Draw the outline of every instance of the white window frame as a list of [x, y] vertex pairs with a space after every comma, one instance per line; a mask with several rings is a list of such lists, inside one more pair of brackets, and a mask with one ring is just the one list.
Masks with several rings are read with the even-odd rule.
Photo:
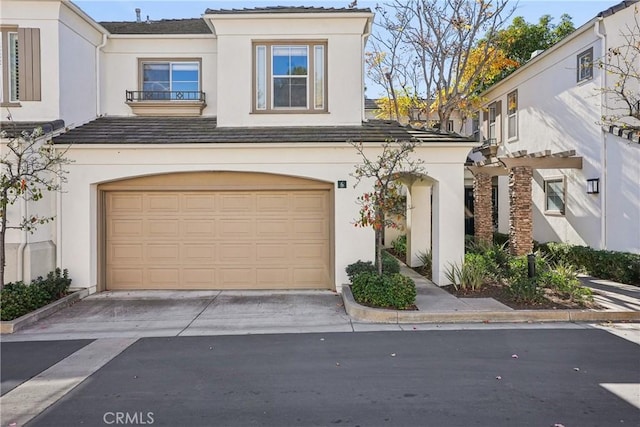
[[577, 55], [577, 82], [580, 83], [593, 79], [593, 47], [585, 50]]
[[[563, 216], [565, 215], [567, 198], [566, 180], [564, 176], [560, 176], [556, 177], [550, 177], [544, 178], [544, 212], [546, 215]], [[555, 184], [560, 183], [562, 188], [561, 196], [562, 209], [550, 209], [549, 202], [549, 198], [552, 196], [549, 188], [550, 184]]]
[[[487, 139], [490, 141], [492, 138], [497, 143], [497, 117], [498, 119], [497, 110], [498, 103], [494, 102], [488, 105], [488, 119], [487, 121], [488, 125], [487, 134]], [[493, 112], [493, 118], [491, 117]]]
[[[327, 40], [288, 40], [253, 40], [253, 90], [252, 113], [326, 113], [328, 109], [327, 72]], [[306, 47], [307, 55], [307, 66], [306, 83], [307, 103], [306, 107], [276, 107], [274, 96], [274, 82], [276, 78], [293, 76], [281, 76], [273, 74], [273, 55], [274, 49], [279, 47]]]
[[[518, 139], [518, 93], [517, 89], [507, 94], [507, 141], [514, 141]], [[511, 99], [512, 95], [515, 99], [515, 107], [513, 110], [511, 107]], [[513, 135], [512, 132], [512, 128], [511, 124], [513, 120]]]
[[[296, 47], [294, 48], [304, 47], [306, 51], [307, 64], [306, 75], [303, 76], [299, 75], [279, 75], [273, 74], [273, 64], [271, 68], [270, 89], [271, 95], [271, 110], [300, 110], [305, 111], [310, 109], [310, 95], [309, 97], [310, 82], [309, 75], [311, 71], [310, 49], [310, 45], [275, 44], [271, 46], [270, 53], [270, 58], [274, 58], [274, 50], [278, 48], [287, 48]], [[299, 80], [304, 79], [305, 83], [306, 99], [306, 105], [303, 107], [293, 107], [289, 106], [279, 107], [275, 107], [275, 96], [273, 96], [275, 89], [275, 80], [278, 78], [291, 78]], [[315, 95], [315, 88], [313, 92]]]
[[9, 103], [16, 103], [20, 101], [19, 80], [19, 53], [18, 32], [11, 31], [7, 33], [8, 37], [7, 43], [8, 49], [7, 55], [8, 65], [9, 98]]

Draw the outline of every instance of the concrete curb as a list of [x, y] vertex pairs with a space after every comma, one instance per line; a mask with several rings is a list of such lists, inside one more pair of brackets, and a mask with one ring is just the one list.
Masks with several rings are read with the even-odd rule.
[[585, 310], [523, 310], [501, 311], [476, 311], [432, 312], [407, 311], [373, 308], [360, 305], [354, 299], [349, 285], [342, 285], [342, 296], [346, 312], [354, 320], [371, 323], [405, 324], [418, 323], [511, 323], [534, 322], [591, 322], [614, 321], [640, 321], [640, 312], [634, 311], [607, 311]]
[[89, 295], [88, 289], [81, 289], [69, 295], [11, 321], [0, 321], [0, 334], [10, 334], [31, 325], [44, 318], [49, 316], [62, 309]]

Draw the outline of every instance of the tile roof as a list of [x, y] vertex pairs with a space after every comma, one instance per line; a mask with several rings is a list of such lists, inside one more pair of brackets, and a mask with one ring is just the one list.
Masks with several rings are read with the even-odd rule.
[[640, 0], [625, 0], [613, 6], [612, 6], [598, 14], [597, 17], [606, 17], [614, 14], [638, 2]]
[[379, 109], [379, 108], [377, 104], [377, 100], [375, 99], [365, 98], [365, 109]]
[[298, 127], [255, 127], [227, 128], [217, 127], [216, 119], [208, 117], [102, 117], [54, 138], [55, 144], [170, 144], [193, 143], [338, 143], [350, 140], [360, 142], [383, 142], [388, 139], [408, 140], [414, 138], [426, 142], [474, 142], [469, 139], [455, 134], [441, 133], [435, 130], [417, 130], [399, 125], [397, 122], [374, 120], [363, 122], [361, 126], [320, 126]]
[[269, 7], [262, 7], [235, 9], [206, 9], [205, 14], [254, 14], [259, 13], [263, 14], [274, 13], [317, 13], [350, 12], [360, 12], [369, 13], [372, 11], [368, 8], [345, 8], [323, 7], [288, 6], [273, 6]]
[[0, 130], [5, 131], [8, 137], [12, 137], [20, 134], [24, 131], [31, 133], [37, 128], [41, 128], [44, 135], [45, 134], [50, 133], [56, 130], [63, 129], [65, 125], [63, 120], [58, 119], [51, 121], [4, 121], [0, 122]]
[[135, 21], [117, 22], [100, 22], [100, 24], [112, 34], [211, 34], [212, 32], [203, 19], [199, 18], [191, 18], [187, 19], [165, 19], [157, 21], [145, 21], [139, 22]]

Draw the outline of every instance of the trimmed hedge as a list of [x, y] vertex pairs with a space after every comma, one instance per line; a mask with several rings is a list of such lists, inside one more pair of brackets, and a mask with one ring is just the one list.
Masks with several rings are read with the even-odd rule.
[[[345, 270], [351, 282], [353, 282], [354, 277], [363, 272], [376, 272], [377, 270], [373, 263], [370, 261], [366, 261], [358, 260], [358, 261], [347, 266]], [[392, 274], [399, 273], [400, 269], [399, 261], [394, 257], [388, 253], [383, 251], [382, 254], [382, 266], [383, 274]]]
[[0, 290], [0, 320], [5, 321], [12, 320], [46, 305], [63, 297], [67, 294], [71, 281], [68, 277], [68, 271], [57, 269], [53, 272], [50, 272], [46, 278], [39, 277], [29, 285], [22, 282], [7, 283], [4, 288]]
[[640, 254], [636, 254], [625, 252], [619, 252], [593, 249], [589, 247], [573, 245], [561, 243], [551, 242], [539, 245], [539, 250], [545, 254], [552, 263], [565, 263], [570, 264], [592, 276], [602, 279], [638, 286], [640, 286]]
[[378, 275], [376, 272], [362, 272], [353, 278], [351, 288], [354, 297], [357, 302], [370, 306], [385, 308], [402, 309], [406, 309], [415, 303], [416, 293], [416, 289], [414, 281], [410, 278], [399, 273]]

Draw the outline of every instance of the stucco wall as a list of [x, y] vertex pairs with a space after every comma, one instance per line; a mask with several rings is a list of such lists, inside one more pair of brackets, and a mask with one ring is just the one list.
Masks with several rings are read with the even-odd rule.
[[[600, 70], [594, 67], [593, 79], [580, 83], [576, 82], [576, 55], [591, 47], [595, 58], [601, 57], [601, 47], [591, 25], [560, 48], [544, 53], [527, 66], [487, 92], [488, 105], [495, 101], [502, 101], [502, 119], [500, 124], [503, 141], [499, 154], [503, 155], [524, 149], [530, 153], [549, 150], [553, 153], [574, 149], [583, 159], [583, 169], [539, 169], [534, 172], [532, 191], [534, 226], [534, 239], [542, 242], [551, 241], [561, 241], [600, 247], [600, 236], [601, 196], [586, 194], [586, 179], [599, 177], [602, 166], [602, 130], [598, 123], [601, 113], [599, 92]], [[563, 177], [566, 181], [565, 216], [545, 213], [544, 179]], [[516, 88], [518, 92], [518, 134], [516, 139], [507, 139], [507, 95]], [[499, 231], [508, 232], [509, 217], [508, 179], [503, 177], [499, 181]], [[483, 132], [486, 137], [486, 112], [485, 111]]]
[[[220, 101], [217, 114], [219, 126], [285, 126], [294, 124], [299, 125], [360, 125], [363, 115], [363, 62], [362, 35], [365, 27], [367, 14], [357, 17], [342, 18], [317, 14], [301, 14], [310, 16], [301, 16], [294, 18], [248, 19], [244, 16], [239, 19], [233, 19], [214, 17], [213, 21], [218, 39], [219, 65], [217, 86]], [[328, 112], [307, 114], [252, 114], [252, 72], [253, 68], [252, 47], [252, 40], [327, 40], [327, 70], [326, 74], [328, 89]]]
[[[179, 150], [166, 146], [72, 146], [68, 154], [76, 161], [69, 167], [70, 175], [66, 190], [61, 196], [61, 233], [58, 247], [59, 265], [70, 270], [74, 283], [80, 286], [96, 286], [98, 273], [97, 236], [97, 187], [99, 183], [136, 176], [181, 171], [245, 171], [275, 173], [315, 179], [334, 183], [338, 180], [347, 180], [347, 189], [335, 189], [334, 245], [335, 257], [335, 283], [338, 290], [347, 280], [344, 270], [347, 265], [359, 259], [373, 260], [374, 234], [370, 228], [357, 228], [352, 224], [358, 216], [359, 206], [356, 202], [356, 197], [366, 191], [366, 182], [354, 189], [354, 182], [350, 175], [359, 159], [352, 147], [345, 143], [332, 145], [302, 144], [230, 144], [216, 145], [214, 149], [200, 145], [182, 145]], [[464, 232], [463, 211], [458, 207], [463, 205], [463, 162], [469, 147], [448, 147], [421, 148], [415, 153], [429, 162], [425, 165], [430, 177], [439, 182], [438, 208], [432, 210], [438, 215], [441, 233], [434, 237], [434, 245], [439, 244], [440, 254], [437, 281], [444, 281], [443, 268], [447, 262], [459, 262], [464, 252]], [[375, 157], [375, 148], [370, 153]]]
[[215, 116], [217, 105], [216, 75], [217, 63], [217, 41], [212, 35], [168, 36], [134, 36], [111, 36], [103, 51], [101, 113], [106, 115], [127, 116], [133, 115], [131, 108], [126, 104], [125, 94], [126, 90], [140, 90], [139, 79], [138, 58], [160, 59], [201, 58], [201, 73], [202, 91], [206, 93], [207, 106], [203, 111], [202, 115]]

